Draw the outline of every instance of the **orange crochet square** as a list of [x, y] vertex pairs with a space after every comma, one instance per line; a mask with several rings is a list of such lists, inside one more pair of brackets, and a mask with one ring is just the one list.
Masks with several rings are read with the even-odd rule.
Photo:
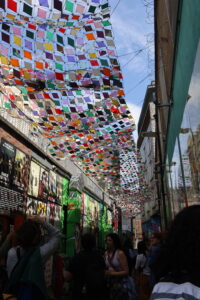
[[125, 95], [123, 90], [118, 90], [118, 95], [124, 96]]
[[15, 67], [19, 67], [19, 60], [17, 59], [11, 58], [10, 61], [11, 65]]
[[24, 85], [22, 81], [20, 80], [15, 79], [16, 86], [17, 85]]
[[93, 34], [91, 33], [87, 33], [89, 34], [86, 34], [88, 40], [95, 40], [95, 38]]
[[31, 52], [24, 50], [24, 57], [28, 59], [32, 60], [32, 56]]
[[55, 118], [52, 116], [47, 117], [50, 119], [48, 120], [55, 121]]
[[36, 61], [36, 68], [41, 69], [45, 68], [44, 67], [43, 63], [41, 62]]

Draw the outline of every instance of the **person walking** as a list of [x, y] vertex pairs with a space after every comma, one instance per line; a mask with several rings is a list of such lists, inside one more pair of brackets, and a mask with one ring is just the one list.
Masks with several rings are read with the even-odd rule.
[[150, 273], [150, 269], [147, 263], [147, 251], [148, 251], [146, 246], [145, 243], [138, 243], [138, 254], [136, 258], [135, 271], [136, 269], [137, 275], [137, 280], [139, 295], [139, 300], [148, 300], [150, 295], [150, 286], [149, 281]]
[[131, 237], [127, 237], [124, 242], [123, 245], [123, 250], [126, 256], [128, 264], [129, 271], [129, 275], [132, 276], [133, 270], [135, 265], [137, 253], [136, 250], [133, 249], [133, 246]]
[[106, 238], [107, 249], [105, 253], [105, 261], [107, 269], [106, 272], [108, 291], [109, 289], [109, 300], [123, 300], [136, 299], [136, 295], [133, 280], [129, 275], [129, 271], [127, 259], [125, 253], [121, 249], [121, 245], [120, 240], [118, 235], [114, 233], [109, 233]]
[[82, 299], [89, 300], [105, 300], [105, 278], [104, 280], [105, 274], [105, 263], [103, 258], [100, 252], [95, 249], [96, 245], [95, 236], [90, 233], [85, 233], [81, 239], [81, 243], [83, 250], [74, 256], [70, 262], [68, 268], [64, 272], [64, 278], [68, 281], [73, 279], [74, 283], [72, 291], [72, 300], [78, 300]]
[[187, 300], [185, 299], [200, 300], [200, 275], [199, 277], [200, 264], [200, 205], [194, 205], [185, 208], [177, 214], [171, 225], [165, 244], [163, 245], [152, 266], [157, 282], [152, 292], [151, 299], [156, 300], [167, 299], [165, 300], [178, 299]]
[[150, 268], [150, 284], [151, 290], [152, 290], [156, 282], [155, 275], [153, 270], [152, 267], [157, 256], [161, 247], [162, 243], [162, 233], [160, 232], [154, 232], [152, 235], [151, 240], [151, 244], [150, 249], [147, 260], [149, 261], [147, 263]]

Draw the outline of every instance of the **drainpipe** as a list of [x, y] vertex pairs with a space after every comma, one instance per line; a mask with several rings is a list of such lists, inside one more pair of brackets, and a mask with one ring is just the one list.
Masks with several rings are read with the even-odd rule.
[[[157, 143], [158, 149], [159, 165], [159, 169], [160, 168], [158, 176], [160, 177], [160, 187], [161, 191], [156, 190], [158, 194], [158, 191], [161, 195], [162, 203], [162, 207], [159, 203], [160, 209], [160, 215], [163, 216], [164, 220], [164, 228], [161, 229], [166, 229], [167, 227], [167, 216], [166, 201], [164, 185], [163, 179], [164, 173], [161, 144], [160, 137], [159, 114], [159, 110], [157, 106], [156, 106], [155, 112], [156, 111], [155, 119], [156, 123]], [[158, 99], [157, 95], [158, 81], [158, 76], [157, 72], [158, 68], [158, 60], [157, 41], [158, 43], [157, 28], [158, 24], [157, 23], [157, 6], [158, 0], [154, 0], [154, 30], [155, 50], [155, 83], [156, 89], [155, 91], [156, 95], [156, 99]], [[162, 215], [161, 209], [162, 208], [163, 208], [163, 213]], [[158, 197], [159, 199], [159, 194]]]

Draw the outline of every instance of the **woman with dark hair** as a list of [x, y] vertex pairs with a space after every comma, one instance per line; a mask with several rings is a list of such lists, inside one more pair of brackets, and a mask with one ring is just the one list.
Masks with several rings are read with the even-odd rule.
[[157, 257], [152, 266], [156, 279], [160, 282], [156, 284], [153, 290], [151, 298], [157, 300], [165, 298], [166, 300], [171, 299], [200, 299], [200, 278], [199, 274], [200, 270], [200, 205], [194, 205], [183, 209], [184, 210], [178, 213], [173, 222], [170, 229], [165, 245], [162, 246], [160, 252]]
[[108, 286], [109, 292], [109, 299], [121, 300], [136, 299], [134, 297], [135, 291], [133, 283], [128, 275], [129, 275], [129, 270], [127, 260], [125, 254], [121, 249], [121, 245], [120, 240], [118, 235], [114, 233], [109, 233], [106, 238], [107, 249], [105, 253], [105, 261], [107, 269], [106, 272]]
[[129, 275], [131, 276], [135, 265], [137, 253], [133, 248], [132, 240], [131, 237], [127, 237], [124, 242], [123, 245], [123, 250], [126, 256], [128, 264], [129, 271]]
[[[60, 239], [60, 231], [50, 224], [44, 221], [46, 220], [38, 216], [32, 216], [19, 227], [16, 232], [16, 243], [17, 247], [14, 247], [9, 250], [8, 255], [7, 262], [7, 266], [8, 276], [10, 276], [11, 272], [21, 256], [27, 251], [34, 248], [39, 247], [43, 265], [48, 259], [54, 253], [58, 246]], [[40, 246], [41, 238], [41, 230], [40, 226], [42, 226], [47, 232], [50, 238], [48, 242]], [[19, 251], [16, 250], [19, 249]]]
[[[60, 240], [60, 231], [50, 224], [45, 222], [44, 218], [37, 216], [33, 216], [19, 227], [16, 232], [16, 241], [17, 247], [11, 248], [8, 252], [7, 260], [8, 284], [5, 290], [8, 294], [14, 294], [19, 299], [43, 300], [46, 299], [46, 293], [44, 277], [44, 270], [43, 272], [44, 265], [57, 248]], [[49, 240], [45, 244], [41, 245], [41, 231], [40, 226], [42, 226], [47, 232], [49, 236]]]

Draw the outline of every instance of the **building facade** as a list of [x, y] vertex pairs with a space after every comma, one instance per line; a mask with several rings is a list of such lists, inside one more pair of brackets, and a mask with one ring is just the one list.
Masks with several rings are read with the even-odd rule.
[[159, 174], [158, 180], [159, 184], [158, 199], [160, 197], [163, 224], [163, 228], [168, 227], [172, 218], [184, 207], [192, 204], [199, 203], [200, 198], [199, 193], [199, 161], [200, 157], [199, 140], [199, 135], [200, 123], [199, 119], [200, 107], [200, 89], [199, 85], [200, 63], [200, 6], [198, 0], [191, 1], [187, 0], [171, 1], [161, 1], [155, 1], [155, 41], [156, 63], [156, 97], [157, 101], [156, 105], [157, 127], [158, 137], [156, 143], [156, 149], [157, 157], [160, 162], [162, 167], [158, 170]]
[[[144, 209], [142, 217], [143, 232], [149, 235], [153, 232], [158, 231], [160, 226], [159, 218], [160, 214], [159, 209], [159, 204], [157, 200], [157, 188], [156, 190], [157, 177], [155, 173], [155, 163], [156, 165], [155, 157], [156, 153], [155, 152], [156, 148], [155, 147], [156, 133], [155, 110], [155, 84], [153, 81], [147, 88], [141, 113], [139, 120], [138, 127], [138, 139], [137, 146], [140, 153], [141, 159], [141, 163], [144, 169], [144, 182], [148, 187], [149, 192], [150, 196], [144, 203]], [[157, 227], [154, 225], [157, 224]]]

